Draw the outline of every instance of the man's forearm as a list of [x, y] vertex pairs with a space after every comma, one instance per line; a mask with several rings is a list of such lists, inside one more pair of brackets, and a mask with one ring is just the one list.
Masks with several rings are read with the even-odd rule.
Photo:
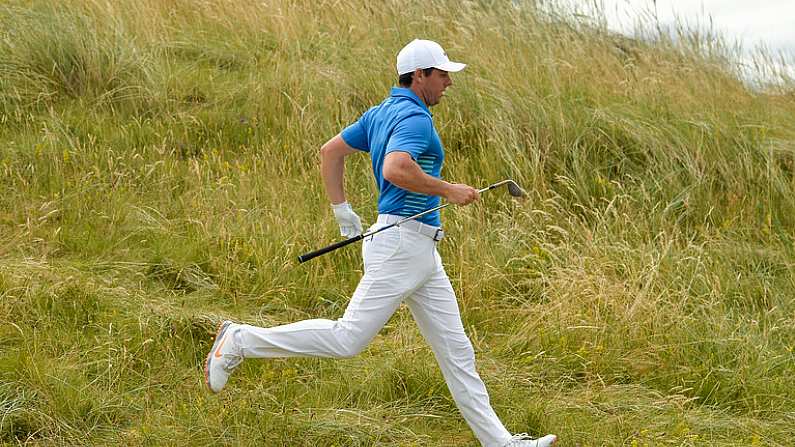
[[321, 157], [321, 173], [327, 196], [333, 204], [337, 204], [345, 202], [344, 185], [344, 157], [334, 157], [323, 154]]
[[450, 184], [447, 182], [427, 174], [420, 167], [416, 162], [411, 160], [400, 163], [400, 168], [392, 171], [387, 179], [393, 184], [403, 189], [413, 192], [429, 195], [446, 197]]
[[357, 151], [346, 144], [339, 134], [323, 145], [320, 151], [321, 167], [321, 174], [327, 195], [333, 204], [338, 204], [346, 201], [344, 190], [344, 160], [346, 156], [356, 152]]
[[407, 152], [392, 152], [386, 156], [383, 171], [384, 178], [396, 186], [409, 191], [429, 195], [439, 196], [454, 204], [465, 205], [477, 200], [479, 196], [478, 190], [468, 185], [462, 184], [452, 184], [427, 174], [420, 167]]

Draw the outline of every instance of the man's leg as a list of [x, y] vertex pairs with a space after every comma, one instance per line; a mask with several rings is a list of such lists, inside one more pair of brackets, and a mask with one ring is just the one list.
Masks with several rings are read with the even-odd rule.
[[407, 291], [393, 287], [389, 281], [384, 279], [383, 272], [364, 274], [343, 315], [339, 320], [313, 319], [267, 328], [248, 325], [240, 325], [235, 337], [245, 358], [301, 357], [321, 357], [344, 358], [356, 355], [367, 345], [395, 312]]
[[462, 415], [484, 447], [493, 447], [502, 446], [511, 438], [511, 434], [505, 428], [490, 405], [489, 397], [484, 384], [476, 371], [473, 347], [464, 331], [455, 294], [439, 257], [435, 253], [435, 271], [426, 283], [407, 299], [407, 303], [423, 335], [430, 345], [438, 362], [449, 389]]
[[343, 358], [355, 355], [364, 349], [394, 313], [402, 301], [421, 281], [433, 264], [432, 257], [418, 252], [413, 241], [414, 237], [401, 236], [401, 229], [395, 228], [380, 233], [372, 240], [365, 241], [362, 251], [365, 262], [365, 272], [343, 316], [339, 320], [312, 319], [276, 327], [264, 328], [241, 324], [234, 337], [244, 358], [296, 357], [326, 357]]

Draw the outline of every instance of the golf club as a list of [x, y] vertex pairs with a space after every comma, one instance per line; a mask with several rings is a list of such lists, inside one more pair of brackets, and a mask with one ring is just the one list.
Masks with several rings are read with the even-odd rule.
[[[337, 249], [371, 236], [375, 234], [393, 227], [418, 218], [430, 213], [446, 207], [451, 203], [446, 203], [436, 207], [408, 217], [399, 221], [376, 230], [353, 237], [330, 245], [312, 252], [298, 256], [299, 263], [303, 263], [316, 257]], [[509, 194], [513, 197], [521, 198], [526, 196], [524, 190], [513, 180], [507, 179], [478, 190], [479, 194], [506, 184]]]

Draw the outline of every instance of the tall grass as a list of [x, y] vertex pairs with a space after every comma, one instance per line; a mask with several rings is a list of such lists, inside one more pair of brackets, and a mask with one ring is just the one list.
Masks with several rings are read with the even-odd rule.
[[[337, 233], [319, 178], [317, 148], [386, 94], [393, 83], [393, 54], [415, 36], [441, 41], [452, 58], [469, 64], [433, 115], [448, 152], [444, 178], [481, 186], [509, 176], [528, 188], [531, 198], [519, 204], [497, 194], [468, 207], [444, 210], [448, 238], [440, 245], [495, 408], [512, 431], [560, 434], [563, 445], [789, 445], [795, 435], [793, 261], [795, 136], [792, 94], [751, 91], [737, 78], [731, 51], [718, 37], [693, 33], [671, 39], [650, 29], [643, 39], [631, 40], [533, 2], [388, 2], [370, 6], [354, 2], [265, 1], [15, 1], [0, 5], [0, 440], [10, 444], [462, 446], [476, 443], [457, 412], [431, 354], [407, 312], [398, 312], [363, 355], [343, 361], [281, 360], [245, 363], [221, 396], [209, 396], [202, 384], [201, 364], [218, 320], [228, 318], [268, 326], [303, 318], [340, 316], [361, 273], [357, 249], [341, 250], [299, 266], [294, 257], [333, 240]], [[351, 157], [346, 176], [348, 199], [368, 223], [375, 219], [375, 188], [367, 156]]]

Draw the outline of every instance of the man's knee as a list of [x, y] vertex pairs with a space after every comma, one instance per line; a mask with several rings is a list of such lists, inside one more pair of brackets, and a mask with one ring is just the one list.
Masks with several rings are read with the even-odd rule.
[[366, 347], [374, 336], [375, 334], [371, 335], [353, 327], [343, 327], [338, 335], [339, 344], [337, 351], [337, 355], [341, 358], [351, 358], [361, 353]]
[[366, 347], [369, 341], [369, 340], [350, 339], [346, 342], [340, 345], [340, 348], [338, 350], [338, 356], [341, 358], [349, 358], [354, 357], [362, 352]]
[[458, 362], [467, 362], [474, 361], [475, 354], [473, 346], [470, 341], [466, 336], [460, 336], [456, 337], [452, 337], [448, 342], [449, 355]]

